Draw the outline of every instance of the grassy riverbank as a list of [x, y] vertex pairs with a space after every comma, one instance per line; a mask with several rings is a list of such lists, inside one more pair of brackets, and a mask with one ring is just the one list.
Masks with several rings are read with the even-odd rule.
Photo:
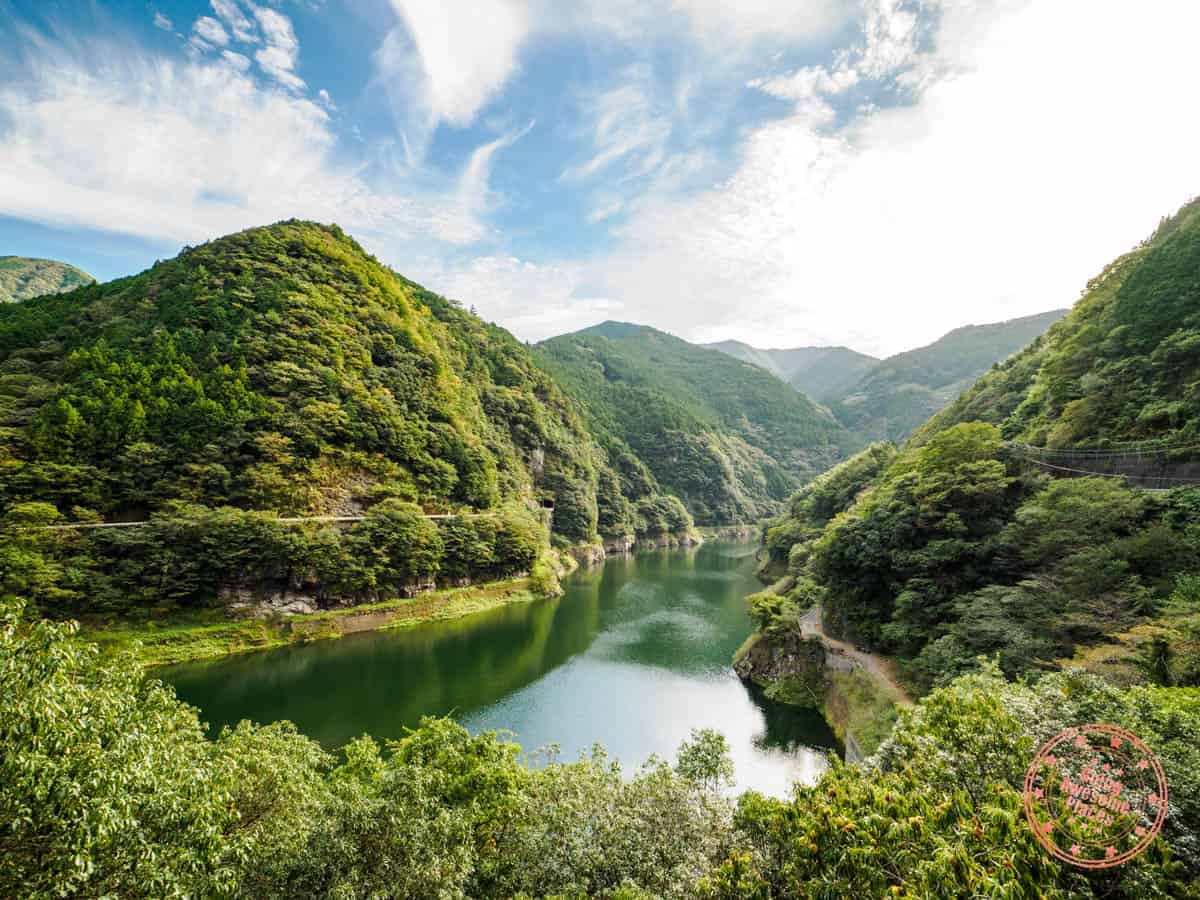
[[407, 599], [398, 599], [311, 614], [230, 620], [222, 610], [214, 610], [157, 623], [115, 623], [84, 630], [84, 636], [110, 650], [132, 649], [145, 668], [211, 658], [318, 640], [338, 638], [359, 631], [412, 627], [423, 623], [456, 618], [511, 603], [527, 602], [539, 596], [528, 577], [473, 586], [434, 591]]

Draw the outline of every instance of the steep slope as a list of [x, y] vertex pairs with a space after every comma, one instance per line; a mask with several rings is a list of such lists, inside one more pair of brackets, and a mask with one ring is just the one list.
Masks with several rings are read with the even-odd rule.
[[870, 440], [901, 440], [953, 399], [991, 366], [1019, 351], [1065, 315], [1066, 309], [985, 325], [969, 325], [951, 331], [930, 345], [890, 357], [876, 365], [855, 381], [835, 386], [825, 397], [834, 412], [847, 428]]
[[68, 264], [52, 260], [11, 256], [0, 256], [0, 303], [18, 301], [37, 296], [68, 291], [95, 281], [90, 275]]
[[836, 460], [845, 434], [829, 414], [774, 377], [756, 367], [647, 327], [610, 322], [537, 344], [537, 357], [582, 408], [587, 424], [608, 451], [628, 489], [657, 484], [679, 496], [700, 524], [747, 522], [773, 513], [794, 488]]
[[1116, 443], [1152, 440], [1187, 441], [1200, 438], [1200, 203], [1197, 199], [1166, 220], [1146, 242], [1112, 263], [1088, 284], [1086, 293], [1069, 315], [1040, 339], [990, 372], [919, 431], [913, 438], [919, 442], [961, 421], [982, 420], [998, 425], [1006, 437], [1055, 448], [1106, 447]]
[[880, 360], [844, 347], [809, 347], [785, 349], [759, 349], [738, 341], [726, 341], [704, 345], [765, 369], [812, 398], [823, 401], [839, 389], [854, 381]]
[[[1164, 223], [1149, 240], [1104, 270], [1070, 314], [1031, 345], [984, 376], [954, 404], [928, 422], [891, 461], [873, 447], [804, 490], [766, 534], [772, 573], [789, 575], [779, 595], [758, 598], [759, 616], [767, 633], [795, 633], [800, 614], [820, 603], [827, 631], [861, 640], [898, 658], [915, 687], [926, 688], [976, 666], [979, 656], [995, 656], [1008, 675], [1053, 668], [1072, 658], [1119, 682], [1200, 685], [1200, 486], [1200, 433], [1200, 203], [1192, 203]], [[1136, 488], [1148, 464], [1175, 472], [1175, 490], [1148, 492]], [[1103, 465], [1136, 477], [1060, 477], [1083, 465], [1096, 472]], [[1077, 454], [1081, 462], [1045, 464], [1050, 453]]]
[[[67, 554], [87, 555], [97, 565], [90, 584], [69, 583], [86, 566], [73, 555], [56, 587], [82, 603], [95, 601], [95, 584], [112, 605], [140, 595], [146, 604], [163, 600], [148, 584], [151, 568], [126, 576], [138, 558], [149, 567], [163, 553], [185, 569], [208, 556], [171, 534], [172, 523], [186, 519], [188, 535], [215, 543], [228, 587], [249, 576], [291, 583], [316, 581], [318, 594], [356, 565], [367, 566], [358, 582], [332, 591], [338, 597], [377, 596], [439, 575], [461, 577], [529, 566], [526, 548], [515, 556], [522, 564], [499, 566], [518, 530], [525, 541], [530, 507], [552, 499], [554, 530], [567, 541], [594, 540], [600, 516], [619, 520], [628, 533], [654, 528], [637, 522], [631, 500], [655, 499], [650, 491], [627, 496], [565, 396], [514, 337], [390, 272], [336, 228], [292, 221], [242, 232], [192, 249], [137, 276], [0, 307], [0, 524], [150, 518], [160, 526], [95, 532]], [[384, 510], [386, 521], [362, 523], [360, 539], [374, 549], [360, 560], [338, 530], [315, 534], [278, 528], [261, 517], [362, 513]], [[518, 524], [480, 519], [467, 532], [429, 531], [417, 516], [421, 510], [515, 510]], [[213, 599], [215, 588], [183, 589], [191, 576], [178, 575], [172, 584], [191, 604]], [[211, 518], [218, 506], [232, 510], [219, 523]]]

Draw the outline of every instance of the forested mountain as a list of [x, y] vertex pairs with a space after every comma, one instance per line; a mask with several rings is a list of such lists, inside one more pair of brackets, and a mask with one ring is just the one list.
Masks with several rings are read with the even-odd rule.
[[1109, 265], [1092, 281], [1071, 314], [1019, 354], [995, 368], [918, 432], [918, 443], [958, 422], [978, 420], [999, 425], [1004, 436], [1051, 447], [1108, 447], [1114, 444], [1164, 438], [1184, 442], [1200, 436], [1200, 199], [1163, 221], [1150, 239]]
[[1067, 313], [1066, 308], [992, 324], [963, 326], [948, 333], [930, 345], [890, 357], [869, 368], [860, 378], [835, 385], [822, 398], [846, 427], [865, 440], [901, 440], [971, 385], [973, 381], [992, 366], [1019, 351]]
[[[540, 529], [528, 510], [543, 499], [554, 500], [554, 531], [566, 541], [592, 540], [602, 519], [607, 534], [662, 533], [691, 525], [677, 499], [656, 496], [653, 485], [627, 482], [627, 494], [563, 393], [513, 336], [387, 270], [336, 228], [294, 221], [242, 232], [196, 247], [137, 276], [0, 307], [0, 522], [9, 527], [69, 521], [150, 519], [154, 526], [24, 538], [24, 551], [6, 542], [0, 576], [10, 584], [32, 578], [36, 600], [53, 609], [121, 609], [165, 603], [193, 605], [215, 602], [220, 591], [288, 584], [331, 598], [375, 597], [438, 577], [485, 576], [530, 568]], [[274, 517], [361, 513], [371, 516], [353, 528], [282, 528]], [[498, 510], [497, 517], [463, 520], [440, 530], [418, 516], [422, 510]]]
[[699, 347], [649, 327], [610, 322], [542, 342], [535, 347], [538, 359], [580, 406], [588, 427], [607, 451], [628, 490], [652, 490], [658, 485], [681, 498], [698, 523], [706, 524], [749, 522], [773, 513], [796, 487], [837, 460], [846, 435], [829, 414], [768, 373], [719, 352]]
[[[789, 575], [781, 596], [761, 597], [757, 612], [767, 632], [787, 633], [812, 603], [821, 603], [827, 629], [868, 642], [901, 660], [911, 683], [921, 690], [974, 667], [980, 655], [995, 656], [1008, 675], [1049, 669], [1073, 659], [1115, 680], [1200, 685], [1200, 487], [1186, 487], [1200, 479], [1200, 205], [1194, 202], [1163, 223], [1149, 240], [1104, 270], [1069, 315], [1018, 355], [999, 365], [897, 452], [878, 445], [826, 474], [793, 497], [790, 513], [766, 532], [772, 570]], [[1114, 477], [1051, 478], [1075, 467], [1143, 476], [1148, 458], [1178, 489], [1148, 493]], [[1051, 464], [1025, 444], [1048, 445], [1060, 452], [1108, 452], [1089, 463]], [[1123, 442], [1140, 442], [1124, 454]]]
[[0, 255], [0, 303], [16, 301], [47, 294], [64, 292], [95, 281], [90, 275], [68, 264], [52, 260]]
[[738, 341], [725, 341], [704, 345], [765, 369], [810, 397], [823, 402], [838, 390], [852, 383], [879, 361], [874, 357], [843, 347], [809, 347], [785, 349], [759, 349]]
[[[239, 573], [316, 580], [341, 597], [395, 591], [415, 578], [497, 573], [533, 563], [541, 536], [525, 501], [554, 496], [557, 527], [586, 538], [635, 484], [632, 438], [680, 447], [671, 429], [701, 427], [715, 447], [777, 443], [832, 454], [838, 426], [768, 373], [649, 330], [614, 324], [547, 342], [537, 360], [562, 376], [603, 445], [592, 442], [566, 396], [513, 338], [382, 268], [337, 230], [294, 221], [217, 240], [132, 278], [0, 309], [3, 538], [0, 556], [0, 806], [20, 812], [0, 825], [0, 896], [59, 896], [772, 898], [988, 896], [1184, 900], [1200, 880], [1200, 698], [1200, 674], [1200, 491], [1143, 494], [1102, 478], [1051, 481], [1010, 450], [1005, 434], [1068, 448], [1156, 437], [1179, 447], [1194, 436], [1200, 231], [1192, 208], [1167, 224], [1039, 345], [990, 376], [903, 450], [880, 442], [808, 483], [767, 536], [772, 561], [788, 568], [784, 594], [758, 594], [754, 608], [767, 642], [796, 628], [805, 604], [822, 603], [827, 627], [893, 652], [925, 697], [863, 765], [837, 765], [787, 799], [720, 792], [732, 764], [719, 734], [695, 731], [672, 764], [656, 758], [630, 776], [598, 749], [588, 758], [528, 767], [508, 738], [432, 718], [383, 749], [366, 735], [331, 754], [286, 721], [206, 732], [196, 711], [126, 658], [77, 640], [70, 624], [38, 619], [17, 595], [61, 611], [202, 605]], [[1091, 720], [1131, 729], [1152, 747], [1170, 786], [1158, 836], [1125, 864], [1096, 874], [1050, 856], [1024, 821], [1025, 772], [1036, 747], [1062, 730]], [[96, 536], [20, 531], [21, 526], [96, 516], [155, 516], [155, 530], [117, 529]], [[1080, 672], [1050, 672], [1066, 654], [1109, 640], [1132, 649], [1116, 672], [1086, 659], [1120, 686]], [[282, 529], [261, 505], [294, 512], [369, 510], [361, 529]], [[416, 516], [420, 507], [492, 509], [496, 517], [443, 530]], [[647, 489], [667, 480], [679, 449], [644, 476]], [[1117, 419], [1086, 435], [1076, 425], [1103, 410]], [[630, 453], [613, 471], [607, 450]], [[1117, 372], [1137, 380], [1115, 392]]]

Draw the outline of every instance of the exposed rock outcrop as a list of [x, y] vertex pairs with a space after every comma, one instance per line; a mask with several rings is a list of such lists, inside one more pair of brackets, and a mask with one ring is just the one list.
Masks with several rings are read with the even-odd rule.
[[689, 547], [698, 546], [703, 543], [703, 539], [697, 532], [688, 531], [636, 538], [628, 535], [604, 538], [602, 543], [587, 543], [574, 545], [566, 551], [582, 565], [590, 567], [601, 563], [610, 555], [618, 555], [643, 550], [677, 547]]
[[760, 687], [769, 699], [796, 706], [814, 708], [821, 713], [845, 747], [846, 762], [856, 762], [873, 752], [890, 728], [895, 716], [895, 709], [886, 686], [835, 645], [826, 642], [821, 636], [790, 631], [770, 634], [756, 633], [734, 661], [734, 670], [739, 677]]
[[[307, 615], [323, 610], [343, 608], [395, 598], [396, 594], [355, 597], [336, 597], [320, 594], [315, 584], [298, 580], [283, 587], [258, 587], [221, 585], [216, 592], [220, 604], [232, 611], [263, 617], [280, 614], [289, 615]], [[437, 589], [437, 584], [432, 578], [402, 586], [397, 596], [410, 599]], [[470, 579], [462, 579], [452, 586], [459, 587], [470, 584]], [[517, 577], [524, 577], [526, 573], [518, 573]]]

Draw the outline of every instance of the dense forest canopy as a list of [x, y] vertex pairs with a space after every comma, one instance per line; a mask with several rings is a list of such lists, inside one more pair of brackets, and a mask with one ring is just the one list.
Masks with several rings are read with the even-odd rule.
[[836, 461], [848, 437], [828, 413], [771, 375], [716, 351], [697, 346], [651, 328], [611, 322], [542, 342], [535, 348], [538, 358], [579, 405], [588, 425], [611, 456], [625, 482], [651, 481], [679, 497], [700, 524], [750, 522], [777, 511], [780, 504], [798, 485]]
[[[1194, 472], [1200, 415], [1200, 204], [1192, 203], [1164, 223], [1148, 241], [1104, 270], [1071, 313], [1017, 356], [1001, 363], [897, 452], [873, 447], [799, 493], [788, 514], [767, 529], [768, 570], [789, 577], [781, 596], [759, 602], [764, 627], [787, 628], [813, 603], [821, 602], [827, 627], [898, 656], [914, 686], [927, 689], [977, 665], [979, 655], [994, 656], [1008, 675], [1051, 669], [1074, 660], [1123, 683], [1200, 684], [1200, 487], [1148, 493], [1113, 477], [1052, 478], [1062, 471], [1031, 463], [1024, 442], [1071, 452], [1147, 441], [1155, 466], [1178, 472]], [[830, 502], [823, 502], [823, 485], [845, 485]]]
[[[595, 540], [598, 533], [628, 535], [686, 530], [692, 523], [676, 499], [662, 496], [655, 485], [619, 478], [561, 390], [513, 336], [389, 271], [337, 228], [292, 221], [238, 233], [191, 249], [134, 277], [0, 307], [0, 521], [12, 535], [0, 560], [0, 580], [13, 587], [37, 573], [35, 598], [44, 608], [84, 612], [96, 607], [117, 612], [158, 604], [202, 605], [215, 602], [222, 588], [294, 583], [324, 592], [330, 573], [354, 559], [368, 570], [332, 593], [347, 598], [371, 597], [440, 576], [486, 575], [529, 568], [529, 508], [552, 500], [554, 533], [565, 542]], [[501, 518], [473, 524], [471, 543], [412, 524], [425, 512], [495, 510]], [[74, 534], [29, 532], [30, 526], [123, 519], [152, 521], [152, 528]], [[346, 529], [283, 528], [276, 517], [368, 513], [370, 521]], [[373, 529], [398, 541], [391, 550], [362, 559], [351, 545]], [[192, 592], [176, 586], [196, 581], [181, 574], [199, 568], [211, 575]], [[445, 547], [463, 549], [456, 560], [444, 557]]]
[[1156, 440], [1181, 445], [1200, 440], [1200, 199], [1165, 220], [1147, 241], [1109, 265], [1091, 282], [1070, 315], [1019, 354], [987, 374], [914, 436], [919, 443], [955, 423], [978, 420], [999, 425], [1004, 437], [1057, 448], [1103, 448], [1123, 443]]
[[69, 291], [94, 281], [90, 275], [68, 264], [53, 260], [11, 256], [0, 256], [0, 303], [19, 301], [38, 296]]
[[[967, 676], [903, 713], [891, 738], [865, 767], [836, 765], [816, 784], [783, 801], [747, 792], [734, 801], [720, 791], [730, 769], [724, 738], [698, 731], [671, 762], [652, 759], [629, 778], [599, 748], [588, 758], [523, 767], [517, 746], [490, 732], [475, 736], [447, 720], [430, 720], [386, 749], [364, 736], [332, 756], [284, 722], [263, 726], [245, 722], [207, 738], [194, 711], [126, 659], [105, 659], [71, 637], [69, 626], [28, 619], [17, 604], [1, 604], [0, 620], [0, 810], [0, 895], [28, 897], [464, 898], [781, 898], [982, 896], [1143, 900], [1195, 898], [1200, 861], [1200, 690], [1141, 687], [1118, 690], [1082, 673], [1049, 676], [1036, 685], [1008, 684], [993, 670]], [[1057, 861], [1037, 843], [1022, 814], [1021, 788], [1032, 749], [1065, 726], [1098, 719], [1130, 728], [1156, 749], [1172, 789], [1162, 834], [1140, 857], [1116, 869], [1094, 875]]]

